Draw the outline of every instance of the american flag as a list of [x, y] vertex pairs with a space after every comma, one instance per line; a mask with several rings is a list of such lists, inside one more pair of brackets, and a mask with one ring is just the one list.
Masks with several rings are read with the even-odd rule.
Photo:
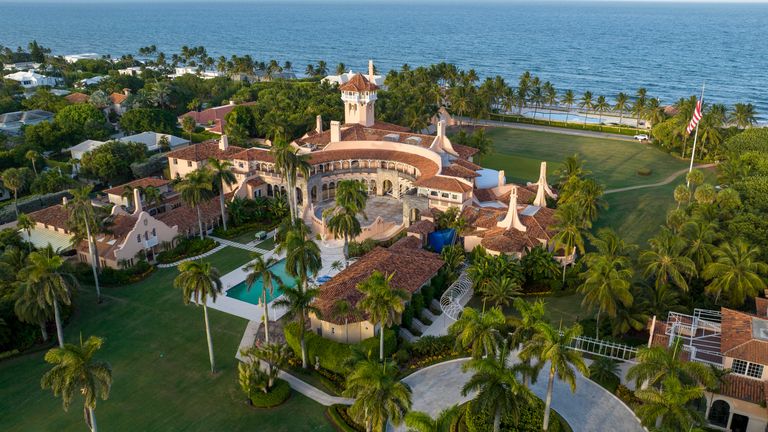
[[687, 134], [690, 134], [695, 129], [702, 117], [702, 110], [701, 112], [702, 103], [700, 99], [696, 105], [696, 107], [692, 117], [687, 127]]

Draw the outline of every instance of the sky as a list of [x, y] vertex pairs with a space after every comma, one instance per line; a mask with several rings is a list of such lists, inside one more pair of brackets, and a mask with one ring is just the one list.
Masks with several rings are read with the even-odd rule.
[[[163, 3], [187, 3], [191, 2], [224, 3], [240, 2], [245, 3], [352, 3], [360, 4], [369, 3], [401, 3], [405, 0], [22, 0], [0, 0], [0, 3], [55, 3], [59, 4], [74, 3], [140, 3], [144, 2]], [[531, 3], [586, 2], [596, 2], [609, 3], [613, 2], [624, 3], [630, 2], [639, 3], [714, 3], [727, 4], [750, 3], [768, 3], [768, 0], [479, 0], [485, 3]], [[409, 0], [408, 3], [477, 3], [477, 0]]]

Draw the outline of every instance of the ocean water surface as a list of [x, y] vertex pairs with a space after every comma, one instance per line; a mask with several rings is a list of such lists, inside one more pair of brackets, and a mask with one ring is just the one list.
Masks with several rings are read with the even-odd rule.
[[249, 54], [258, 60], [289, 60], [302, 72], [307, 63], [325, 59], [332, 71], [339, 61], [356, 70], [364, 70], [370, 57], [384, 71], [407, 63], [413, 66], [445, 61], [476, 70], [480, 76], [501, 75], [513, 83], [525, 69], [553, 82], [558, 89], [588, 90], [611, 97], [620, 91], [633, 93], [641, 85], [665, 104], [698, 92], [705, 80], [708, 100], [726, 103], [745, 102], [755, 103], [762, 119], [768, 119], [768, 4], [693, 4], [554, 2], [539, 3], [471, 4], [368, 3], [361, 2], [342, 4], [266, 4], [261, 2], [54, 4], [0, 3], [0, 45], [15, 47], [35, 39], [58, 54], [89, 52], [117, 55], [136, 52], [139, 47], [153, 44], [169, 55], [184, 45], [204, 45], [212, 57]]

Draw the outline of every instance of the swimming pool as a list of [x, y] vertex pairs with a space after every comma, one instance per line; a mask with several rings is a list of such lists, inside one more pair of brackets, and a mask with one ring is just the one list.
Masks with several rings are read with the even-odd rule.
[[[226, 291], [226, 296], [240, 300], [251, 304], [258, 305], [262, 296], [263, 282], [259, 277], [249, 289], [245, 281], [239, 283]], [[285, 266], [285, 260], [281, 260], [272, 267], [273, 273], [281, 279], [284, 285], [295, 286], [296, 282], [293, 278], [286, 273]], [[279, 297], [283, 293], [275, 282], [273, 285], [273, 293], [267, 292], [267, 302], [271, 302], [275, 298]]]

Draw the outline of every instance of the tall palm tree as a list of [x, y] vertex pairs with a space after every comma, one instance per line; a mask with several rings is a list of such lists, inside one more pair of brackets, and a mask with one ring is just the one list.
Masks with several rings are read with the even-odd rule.
[[398, 376], [399, 370], [393, 362], [389, 361], [380, 364], [372, 360], [360, 361], [346, 380], [346, 388], [343, 393], [345, 396], [354, 398], [354, 402], [350, 407], [348, 411], [353, 419], [365, 425], [366, 432], [384, 432], [387, 422], [397, 426], [401, 425], [405, 416], [412, 406], [412, 396], [410, 388], [399, 380]]
[[294, 223], [281, 238], [280, 243], [276, 249], [278, 253], [286, 252], [286, 269], [287, 273], [298, 281], [301, 289], [308, 289], [308, 282], [309, 276], [315, 277], [322, 266], [322, 261], [319, 247], [312, 237], [309, 229], [302, 220], [296, 219]]
[[537, 111], [544, 99], [544, 95], [542, 91], [542, 87], [538, 85], [531, 87], [529, 98], [529, 101], [533, 104], [534, 108], [534, 113], [533, 118], [535, 121], [536, 117]]
[[524, 365], [509, 366], [509, 350], [503, 345], [498, 357], [490, 356], [482, 358], [473, 358], [463, 365], [462, 369], [466, 371], [471, 370], [475, 372], [462, 388], [462, 395], [466, 396], [471, 392], [477, 391], [477, 395], [469, 406], [475, 413], [484, 412], [493, 416], [493, 431], [498, 432], [500, 429], [502, 416], [507, 416], [513, 419], [517, 419], [523, 410], [532, 404], [535, 398], [532, 393], [526, 386], [519, 382], [517, 377]]
[[[514, 306], [520, 316], [508, 318], [508, 320], [514, 327], [514, 331], [509, 335], [512, 346], [518, 348], [533, 337], [536, 333], [536, 324], [544, 320], [545, 310], [545, 305], [542, 299], [531, 302], [519, 297], [514, 300]], [[530, 378], [534, 378], [538, 376], [538, 370], [543, 364], [539, 363], [535, 366], [531, 366], [532, 359], [521, 359], [522, 363], [526, 365], [532, 370], [536, 371], [536, 373], [524, 375], [523, 381], [527, 388], [530, 383]]]
[[103, 338], [91, 336], [84, 342], [81, 337], [79, 345], [67, 344], [58, 348], [52, 348], [45, 354], [45, 361], [54, 366], [41, 377], [41, 385], [43, 389], [52, 388], [54, 396], [61, 395], [63, 406], [66, 412], [77, 392], [83, 396], [86, 413], [86, 422], [92, 432], [97, 432], [98, 428], [95, 415], [95, 409], [98, 398], [104, 400], [108, 398], [112, 383], [112, 370], [109, 363], [97, 360], [94, 357], [104, 342]]
[[213, 182], [217, 185], [219, 192], [221, 216], [224, 230], [227, 231], [227, 219], [225, 209], [225, 199], [224, 186], [230, 186], [236, 182], [236, 178], [232, 170], [232, 162], [211, 157], [208, 161], [208, 166], [211, 172]]
[[599, 123], [602, 124], [602, 116], [603, 112], [604, 112], [610, 108], [610, 104], [607, 101], [606, 97], [601, 95], [597, 99], [596, 103], [594, 107], [595, 109], [599, 114]]
[[0, 174], [0, 179], [5, 187], [14, 193], [14, 208], [17, 218], [19, 214], [18, 207], [18, 193], [26, 188], [29, 181], [26, 172], [28, 172], [28, 168], [8, 168]]
[[522, 294], [522, 288], [518, 281], [505, 275], [498, 275], [491, 279], [483, 288], [481, 295], [484, 302], [488, 301], [495, 306], [508, 306], [513, 300], [513, 298]]
[[90, 194], [92, 190], [92, 186], [89, 185], [70, 190], [73, 199], [67, 201], [65, 207], [70, 218], [75, 223], [82, 223], [85, 230], [85, 241], [87, 242], [89, 255], [97, 296], [97, 302], [101, 303], [101, 297], [100, 286], [98, 276], [98, 257], [96, 253], [94, 233], [98, 224], [92, 202], [90, 198]]
[[542, 362], [549, 362], [549, 373], [543, 425], [544, 432], [548, 429], [554, 381], [555, 377], [568, 383], [573, 393], [576, 389], [576, 370], [589, 377], [589, 370], [582, 357], [581, 353], [570, 348], [573, 340], [581, 335], [582, 328], [578, 324], [559, 330], [545, 322], [539, 322], [536, 326], [537, 331], [533, 338], [524, 346], [520, 353], [520, 358], [537, 358]]
[[36, 167], [36, 162], [40, 159], [40, 155], [37, 151], [33, 150], [30, 150], [25, 153], [25, 159], [29, 160], [31, 162], [33, 169], [34, 175], [37, 176], [38, 174]]
[[273, 303], [275, 307], [285, 308], [286, 312], [285, 315], [288, 319], [297, 320], [299, 325], [299, 336], [302, 355], [302, 367], [306, 369], [308, 365], [305, 340], [306, 320], [308, 314], [311, 313], [317, 316], [320, 316], [320, 310], [312, 303], [320, 291], [316, 288], [309, 288], [304, 290], [299, 287], [294, 287], [286, 286], [282, 288], [283, 295]]
[[641, 252], [639, 259], [641, 264], [645, 266], [644, 277], [654, 277], [656, 289], [665, 284], [672, 284], [684, 291], [688, 290], [687, 276], [692, 276], [696, 274], [696, 266], [691, 259], [683, 255], [686, 245], [685, 240], [671, 232], [669, 229], [663, 228], [661, 232], [648, 241], [652, 249]]
[[731, 117], [731, 121], [736, 124], [740, 128], [745, 128], [753, 126], [756, 122], [756, 116], [757, 114], [754, 105], [750, 103], [745, 104], [743, 103], [736, 103]]
[[188, 115], [182, 117], [181, 124], [183, 130], [188, 134], [190, 143], [192, 142], [193, 137], [193, 133], [195, 132], [197, 125], [196, 120], [192, 117]]
[[41, 309], [49, 307], [53, 308], [59, 346], [64, 348], [64, 338], [61, 314], [61, 304], [67, 305], [71, 304], [71, 294], [79, 285], [73, 275], [65, 272], [62, 268], [64, 262], [62, 258], [55, 253], [50, 245], [42, 250], [30, 253], [28, 257], [28, 265], [22, 272], [22, 280], [26, 280], [29, 285], [30, 293], [35, 299]]
[[567, 109], [565, 122], [568, 123], [568, 118], [571, 110], [576, 101], [575, 95], [572, 89], [568, 89], [563, 95], [561, 102], [565, 105]]
[[29, 250], [31, 251], [32, 244], [31, 241], [31, 230], [35, 228], [36, 224], [34, 220], [24, 213], [20, 213], [17, 218], [17, 228], [24, 231], [27, 236], [27, 241], [29, 245]]
[[394, 274], [386, 275], [378, 271], [374, 271], [369, 278], [357, 285], [357, 290], [363, 294], [363, 298], [359, 302], [357, 307], [368, 314], [370, 322], [379, 326], [380, 338], [380, 361], [384, 361], [384, 335], [386, 328], [396, 323], [399, 316], [405, 310], [405, 302], [409, 297], [407, 291], [401, 289], [390, 285]]
[[461, 415], [461, 409], [456, 405], [452, 405], [439, 413], [434, 419], [429, 415], [423, 412], [417, 411], [412, 411], [406, 414], [405, 419], [405, 423], [409, 430], [413, 432], [450, 432], [452, 426], [458, 419]]
[[288, 193], [289, 203], [291, 210], [291, 220], [297, 218], [297, 207], [295, 186], [300, 173], [305, 179], [309, 177], [310, 166], [307, 155], [299, 155], [296, 150], [289, 143], [282, 139], [276, 139], [272, 146], [270, 151], [273, 155], [275, 159], [275, 168], [282, 178], [288, 184]]
[[605, 312], [610, 318], [615, 318], [622, 307], [627, 308], [632, 305], [633, 297], [630, 291], [631, 283], [634, 273], [628, 260], [623, 257], [614, 258], [602, 255], [598, 255], [586, 261], [587, 269], [579, 275], [584, 281], [577, 290], [584, 295], [581, 306], [597, 309], [596, 320], [596, 337], [599, 338], [600, 318], [601, 314]]
[[589, 91], [585, 91], [581, 98], [580, 105], [582, 109], [585, 109], [584, 124], [586, 125], [588, 117], [589, 112], [593, 107], [593, 94]]
[[681, 338], [676, 338], [670, 347], [640, 347], [636, 356], [637, 363], [629, 369], [626, 376], [627, 380], [634, 381], [637, 387], [644, 386], [655, 386], [661, 384], [667, 377], [672, 377], [686, 383], [695, 383], [707, 386], [713, 386], [715, 380], [709, 367], [703, 363], [682, 360], [684, 343]]
[[[564, 257], [572, 256], [577, 250], [584, 254], [584, 242], [582, 230], [587, 227], [583, 219], [583, 215], [577, 207], [573, 204], [566, 204], [559, 207], [555, 212], [555, 223], [554, 228], [557, 232], [553, 238], [554, 244], [557, 249], [562, 248], [564, 252]], [[563, 260], [563, 281], [565, 280], [566, 260]]]
[[367, 219], [367, 217], [364, 211], [367, 199], [367, 191], [365, 186], [362, 182], [355, 180], [343, 180], [338, 182], [335, 199], [335, 206], [327, 209], [322, 216], [326, 217], [330, 216], [326, 222], [326, 226], [334, 236], [342, 236], [344, 240], [344, 247], [345, 267], [348, 263], [348, 249], [349, 239], [357, 237], [362, 231], [357, 215], [360, 214]]
[[551, 82], [547, 81], [542, 85], [543, 96], [543, 100], [549, 107], [549, 121], [551, 124], [552, 111], [552, 107], [557, 104], [558, 100], [557, 94], [557, 90]]
[[501, 339], [499, 331], [505, 323], [505, 318], [500, 308], [493, 308], [483, 313], [478, 312], [475, 308], [468, 307], [463, 310], [460, 318], [448, 328], [448, 332], [456, 338], [456, 344], [459, 349], [469, 349], [473, 358], [478, 358], [496, 353]]
[[246, 279], [246, 286], [249, 291], [258, 280], [262, 280], [262, 298], [264, 314], [263, 320], [264, 326], [265, 343], [269, 345], [269, 332], [268, 328], [269, 322], [267, 292], [271, 299], [274, 295], [274, 284], [280, 285], [284, 284], [281, 278], [272, 271], [272, 267], [279, 262], [275, 257], [264, 258], [261, 254], [254, 253], [253, 257], [255, 259], [242, 269], [248, 272]]
[[742, 306], [747, 297], [755, 297], [767, 287], [763, 277], [768, 274], [768, 265], [760, 260], [760, 249], [756, 246], [751, 246], [740, 238], [731, 243], [727, 242], [720, 245], [714, 252], [714, 261], [706, 265], [702, 273], [702, 277], [710, 282], [704, 290], [709, 294], [715, 296], [715, 303], [719, 301], [720, 296], [724, 295], [732, 306]]
[[17, 289], [16, 298], [14, 305], [14, 311], [19, 320], [26, 323], [38, 325], [40, 328], [42, 338], [44, 342], [48, 341], [49, 337], [47, 329], [47, 323], [53, 312], [50, 304], [46, 302], [40, 303], [36, 297], [37, 293], [34, 285], [22, 283]]
[[623, 123], [623, 117], [628, 106], [629, 96], [625, 93], [621, 92], [615, 97], [615, 102], [614, 109], [620, 112], [620, 125], [624, 124]]
[[685, 431], [692, 430], [693, 426], [703, 423], [703, 416], [691, 406], [691, 402], [701, 398], [704, 394], [704, 387], [699, 385], [686, 385], [676, 378], [671, 376], [664, 379], [659, 387], [652, 387], [636, 390], [635, 395], [642, 403], [636, 410], [644, 425], [656, 427], [660, 430], [668, 430]]
[[215, 371], [215, 364], [212, 340], [210, 329], [207, 306], [207, 302], [209, 298], [215, 302], [217, 295], [221, 293], [222, 289], [222, 284], [218, 270], [208, 262], [188, 261], [179, 265], [178, 269], [180, 273], [174, 280], [174, 287], [178, 288], [182, 290], [183, 301], [185, 305], [193, 301], [198, 305], [202, 305], [203, 309], [211, 370], [213, 374]]
[[714, 244], [718, 237], [717, 228], [715, 224], [709, 221], [696, 219], [685, 223], [682, 228], [682, 233], [688, 244], [686, 254], [696, 265], [698, 272], [703, 272], [705, 267], [712, 262], [715, 247]]
[[211, 172], [204, 166], [191, 172], [175, 187], [177, 191], [180, 195], [182, 200], [188, 205], [196, 209], [198, 221], [199, 235], [201, 241], [204, 237], [204, 232], [201, 213], [200, 206], [210, 200], [213, 196], [213, 180]]

